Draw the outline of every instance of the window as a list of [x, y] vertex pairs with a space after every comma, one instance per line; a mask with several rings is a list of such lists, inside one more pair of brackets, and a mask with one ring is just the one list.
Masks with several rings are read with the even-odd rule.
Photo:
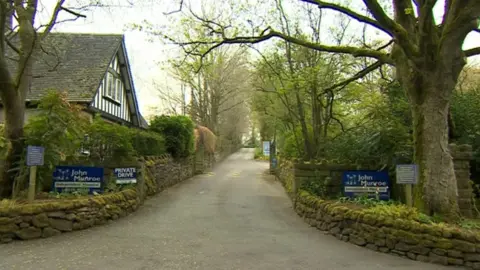
[[109, 69], [107, 73], [105, 81], [104, 96], [119, 103], [121, 102], [123, 95], [123, 84], [121, 78], [121, 76], [119, 70], [119, 63], [117, 58], [115, 58], [110, 64]]
[[122, 93], [123, 93], [122, 88], [122, 81], [120, 79], [116, 79], [116, 96], [117, 94], [116, 99], [117, 101], [121, 101]]
[[123, 89], [123, 85], [121, 79], [115, 75], [111, 72], [110, 71], [107, 73], [106, 82], [107, 80], [106, 85], [104, 92], [105, 96], [118, 102], [120, 102], [122, 97]]
[[108, 72], [107, 75], [106, 93], [106, 97], [107, 96], [113, 99], [115, 90], [114, 85], [114, 78], [112, 73]]

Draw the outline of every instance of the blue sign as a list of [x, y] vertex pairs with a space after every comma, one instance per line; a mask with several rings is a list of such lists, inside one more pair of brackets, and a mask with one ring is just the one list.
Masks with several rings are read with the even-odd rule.
[[356, 197], [364, 196], [366, 195], [371, 198], [376, 198], [377, 196], [381, 200], [390, 200], [390, 189], [389, 187], [390, 183], [389, 176], [387, 171], [346, 171], [343, 175], [344, 195], [351, 198]]
[[28, 147], [27, 145], [27, 157], [26, 162], [27, 166], [43, 166], [44, 164], [44, 147], [38, 146], [33, 146], [29, 145]]
[[276, 157], [273, 157], [271, 163], [271, 168], [274, 169], [277, 167], [277, 161]]
[[94, 192], [101, 193], [103, 190], [103, 182], [104, 172], [103, 168], [95, 167], [67, 166], [57, 166], [53, 173], [53, 191], [61, 193], [65, 192], [68, 193], [76, 191], [88, 189], [90, 195]]
[[114, 174], [116, 179], [116, 183], [119, 184], [128, 184], [137, 183], [136, 174], [136, 168], [132, 167], [130, 168], [115, 168], [114, 170]]
[[270, 154], [270, 141], [264, 141], [263, 144], [263, 155], [265, 156], [269, 156]]

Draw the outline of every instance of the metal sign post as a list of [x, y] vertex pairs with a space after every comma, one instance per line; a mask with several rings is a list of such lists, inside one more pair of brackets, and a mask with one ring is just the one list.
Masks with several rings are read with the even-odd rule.
[[413, 206], [413, 199], [412, 188], [414, 184], [417, 184], [418, 180], [418, 166], [414, 164], [402, 164], [396, 166], [396, 183], [399, 184], [405, 184], [405, 196], [407, 205], [411, 207]]
[[37, 166], [43, 166], [44, 164], [44, 147], [38, 146], [27, 146], [27, 159], [26, 163], [29, 168], [29, 180], [28, 197], [28, 201], [31, 202], [35, 199], [36, 186], [36, 182]]

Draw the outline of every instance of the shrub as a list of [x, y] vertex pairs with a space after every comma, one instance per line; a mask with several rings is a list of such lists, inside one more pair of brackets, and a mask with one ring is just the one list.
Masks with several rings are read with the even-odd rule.
[[165, 147], [167, 152], [171, 154], [175, 158], [183, 158], [188, 156], [193, 153], [194, 149], [194, 125], [191, 119], [185, 116], [167, 116], [164, 115], [160, 116], [156, 116], [151, 122], [151, 130], [163, 135], [165, 139]]
[[[83, 107], [71, 104], [67, 101], [65, 93], [59, 93], [55, 91], [51, 91], [39, 102], [38, 107], [41, 111], [35, 116], [30, 119], [25, 127], [25, 141], [26, 145], [33, 145], [45, 147], [44, 158], [44, 165], [38, 168], [37, 178], [39, 182], [39, 188], [43, 185], [48, 189], [52, 170], [55, 166], [63, 162], [76, 161], [79, 157], [79, 151], [84, 135], [85, 130], [88, 124], [88, 120], [82, 114]], [[20, 189], [26, 183], [22, 183], [25, 179], [27, 169], [23, 159], [20, 165], [21, 175], [16, 186]]]
[[131, 129], [131, 141], [132, 145], [136, 152], [137, 156], [158, 156], [166, 153], [165, 145], [165, 141], [164, 137], [160, 134], [150, 131], [146, 131], [135, 129]]
[[90, 158], [95, 164], [108, 162], [113, 159], [117, 162], [119, 162], [132, 159], [136, 154], [132, 144], [132, 133], [128, 127], [112, 123], [107, 122], [97, 115], [88, 130], [88, 140], [85, 147], [90, 151]]

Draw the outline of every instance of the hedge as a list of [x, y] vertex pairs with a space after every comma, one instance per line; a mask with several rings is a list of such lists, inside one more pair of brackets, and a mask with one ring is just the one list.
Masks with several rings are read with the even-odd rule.
[[195, 142], [194, 135], [194, 124], [191, 119], [185, 116], [169, 116], [163, 115], [154, 117], [150, 124], [150, 129], [164, 136], [165, 140], [165, 147], [167, 152], [171, 154], [175, 158], [182, 158], [187, 157], [194, 152], [194, 146]]

